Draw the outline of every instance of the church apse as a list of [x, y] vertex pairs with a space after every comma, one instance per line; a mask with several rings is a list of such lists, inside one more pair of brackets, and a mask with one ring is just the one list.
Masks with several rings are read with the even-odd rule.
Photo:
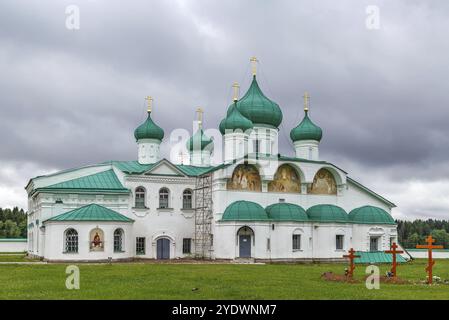
[[257, 168], [253, 165], [241, 164], [236, 167], [233, 172], [232, 177], [227, 183], [227, 189], [231, 190], [254, 191], [261, 192], [261, 179]]
[[292, 166], [284, 164], [280, 166], [274, 176], [274, 180], [268, 183], [268, 191], [271, 192], [301, 193], [301, 183], [300, 178], [296, 170]]
[[326, 169], [320, 169], [316, 174], [314, 178], [313, 182], [308, 188], [308, 194], [334, 195], [338, 194], [337, 193], [337, 186], [336, 181], [334, 177], [331, 172]]

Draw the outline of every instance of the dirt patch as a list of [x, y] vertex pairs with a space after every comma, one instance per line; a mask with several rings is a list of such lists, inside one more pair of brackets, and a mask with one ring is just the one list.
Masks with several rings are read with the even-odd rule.
[[357, 283], [358, 281], [345, 275], [336, 274], [332, 272], [326, 272], [321, 275], [321, 278], [327, 281], [341, 282], [352, 283]]

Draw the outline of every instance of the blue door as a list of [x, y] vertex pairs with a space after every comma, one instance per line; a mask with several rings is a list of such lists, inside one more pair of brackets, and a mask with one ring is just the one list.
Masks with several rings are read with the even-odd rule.
[[239, 257], [242, 258], [250, 258], [251, 256], [251, 235], [240, 235], [239, 238]]
[[157, 259], [170, 259], [170, 240], [165, 238], [163, 238], [157, 240]]

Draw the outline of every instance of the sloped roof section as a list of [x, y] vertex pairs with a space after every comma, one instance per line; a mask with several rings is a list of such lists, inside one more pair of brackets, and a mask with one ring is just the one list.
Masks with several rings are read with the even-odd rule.
[[41, 189], [50, 190], [58, 190], [62, 189], [79, 190], [94, 190], [98, 191], [105, 190], [103, 191], [122, 192], [129, 192], [129, 190], [124, 187], [112, 169], [94, 174], [71, 180], [66, 181], [56, 184], [48, 186]]
[[[369, 264], [388, 263], [392, 263], [392, 254], [388, 254], [382, 251], [362, 252], [358, 251], [360, 252], [356, 252], [356, 255], [360, 255], [360, 257], [359, 258], [355, 258], [354, 261], [357, 264]], [[396, 258], [398, 263], [403, 263], [407, 262], [404, 257], [403, 258], [400, 254], [396, 254]]]
[[115, 211], [99, 205], [95, 204], [92, 204], [67, 212], [44, 221], [44, 223], [48, 221], [103, 221], [126, 222], [132, 222], [135, 221]]

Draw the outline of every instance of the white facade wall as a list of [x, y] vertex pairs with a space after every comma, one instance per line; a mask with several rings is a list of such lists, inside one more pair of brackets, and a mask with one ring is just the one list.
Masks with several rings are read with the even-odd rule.
[[319, 142], [314, 140], [302, 140], [300, 141], [296, 141], [294, 142], [295, 154], [297, 158], [312, 160], [319, 160]]
[[160, 157], [160, 147], [161, 141], [156, 139], [142, 139], [138, 141], [138, 160], [140, 164], [150, 164], [158, 162], [161, 158]]
[[26, 252], [28, 247], [28, 245], [26, 239], [22, 240], [18, 239], [19, 240], [5, 239], [0, 239], [0, 253], [24, 252]]

